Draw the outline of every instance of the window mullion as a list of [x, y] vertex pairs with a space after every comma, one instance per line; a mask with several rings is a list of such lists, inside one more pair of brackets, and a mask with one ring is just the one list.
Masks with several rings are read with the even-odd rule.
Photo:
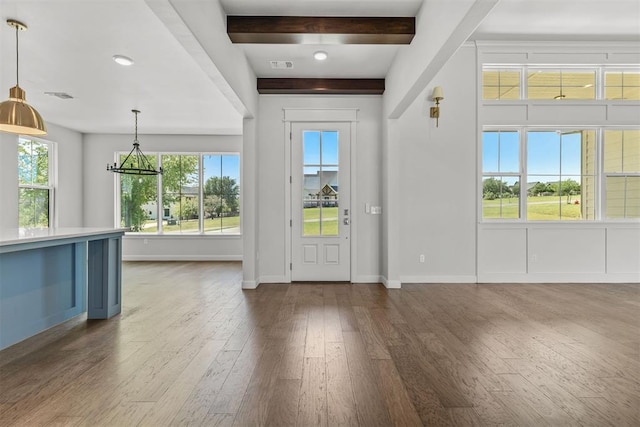
[[527, 217], [527, 212], [526, 208], [528, 184], [527, 171], [527, 134], [525, 128], [519, 128], [520, 152], [520, 221], [525, 221]]
[[204, 173], [203, 162], [203, 154], [199, 152], [198, 157], [198, 174], [199, 196], [199, 233], [204, 235], [204, 187], [203, 182], [204, 178], [203, 177]]
[[[157, 199], [156, 208], [156, 212], [157, 234], [163, 234], [163, 222], [164, 206], [162, 190], [163, 183], [162, 180], [162, 174], [157, 174], [156, 187]], [[162, 167], [162, 153], [158, 152], [156, 155], [156, 169]]]
[[603, 129], [598, 129], [596, 135], [597, 135], [596, 144], [596, 171], [595, 169], [596, 176], [595, 183], [596, 187], [595, 189], [597, 201], [596, 206], [597, 211], [595, 220], [600, 220], [604, 219], [604, 215], [607, 197], [605, 189], [606, 187], [606, 177], [604, 171], [604, 133]]

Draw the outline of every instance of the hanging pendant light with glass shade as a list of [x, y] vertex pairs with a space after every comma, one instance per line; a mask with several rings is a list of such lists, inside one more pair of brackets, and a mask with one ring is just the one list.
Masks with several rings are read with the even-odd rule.
[[124, 174], [139, 175], [155, 175], [162, 174], [162, 168], [156, 169], [140, 149], [139, 145], [137, 127], [138, 129], [137, 115], [141, 112], [135, 109], [131, 111], [135, 114], [135, 136], [133, 144], [133, 148], [122, 162], [118, 168], [116, 161], [112, 165], [107, 163], [107, 171]]
[[27, 31], [27, 26], [21, 22], [11, 19], [7, 19], [7, 24], [15, 29], [16, 33], [16, 86], [9, 89], [9, 99], [0, 104], [0, 131], [26, 135], [46, 135], [47, 131], [43, 120], [40, 114], [32, 107], [26, 103], [26, 93], [19, 85], [19, 58], [18, 31]]

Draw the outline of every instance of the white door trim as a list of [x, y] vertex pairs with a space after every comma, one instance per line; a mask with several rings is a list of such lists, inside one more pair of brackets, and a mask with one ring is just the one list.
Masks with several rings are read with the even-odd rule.
[[285, 164], [283, 180], [287, 196], [285, 198], [285, 231], [284, 240], [286, 251], [284, 270], [286, 283], [291, 283], [292, 238], [291, 219], [291, 178], [292, 174], [291, 167], [291, 136], [293, 122], [350, 122], [350, 163], [351, 171], [350, 175], [351, 195], [350, 207], [351, 211], [350, 252], [351, 258], [350, 271], [351, 281], [356, 277], [357, 253], [357, 217], [354, 213], [358, 211], [357, 194], [357, 170], [356, 166], [357, 130], [357, 108], [329, 109], [295, 108], [283, 108], [283, 138], [285, 158]]

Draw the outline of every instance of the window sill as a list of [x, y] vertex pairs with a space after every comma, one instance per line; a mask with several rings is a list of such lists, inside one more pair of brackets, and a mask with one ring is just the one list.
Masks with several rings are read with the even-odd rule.
[[611, 220], [603, 221], [589, 221], [585, 220], [581, 221], [523, 221], [519, 220], [507, 221], [498, 220], [492, 221], [480, 221], [479, 226], [489, 229], [496, 228], [636, 228], [640, 227], [640, 219], [632, 219], [616, 221]]
[[158, 234], [130, 232], [125, 232], [125, 239], [221, 239], [237, 239], [242, 238], [242, 234], [238, 233], [234, 234], [229, 233], [227, 234], [215, 234], [211, 233], [203, 234], [199, 233], [187, 234], [170, 233]]

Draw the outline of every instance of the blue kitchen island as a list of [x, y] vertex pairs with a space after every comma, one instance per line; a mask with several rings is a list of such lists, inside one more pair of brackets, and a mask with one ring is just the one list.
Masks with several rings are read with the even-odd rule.
[[0, 230], [0, 350], [14, 344], [86, 311], [88, 319], [107, 319], [121, 312], [121, 274], [122, 240], [125, 230], [108, 228], [51, 228], [39, 230]]

